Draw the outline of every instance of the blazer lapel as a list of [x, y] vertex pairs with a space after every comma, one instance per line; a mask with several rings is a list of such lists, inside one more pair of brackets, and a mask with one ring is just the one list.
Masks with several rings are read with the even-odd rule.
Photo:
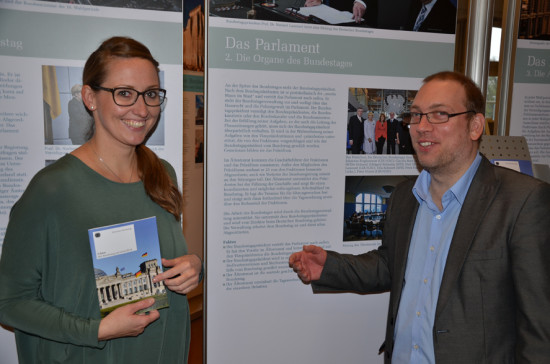
[[408, 257], [408, 253], [414, 227], [416, 217], [419, 206], [418, 202], [411, 191], [405, 200], [399, 203], [399, 214], [398, 221], [408, 221], [408, 223], [400, 224], [397, 232], [395, 236], [396, 246], [395, 245], [394, 265], [395, 269], [392, 281], [392, 288], [391, 290], [394, 297], [392, 307], [394, 317], [396, 316], [401, 296]]
[[455, 285], [475, 235], [481, 225], [487, 210], [494, 198], [499, 187], [490, 162], [484, 156], [477, 172], [473, 179], [460, 213], [451, 243], [440, 288], [436, 311], [436, 319], [444, 308], [451, 294], [452, 290]]

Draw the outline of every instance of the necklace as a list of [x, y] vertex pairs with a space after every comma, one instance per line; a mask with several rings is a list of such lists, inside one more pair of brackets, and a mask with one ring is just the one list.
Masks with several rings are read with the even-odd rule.
[[115, 173], [103, 159], [103, 158], [99, 156], [92, 144], [90, 142], [90, 146], [93, 152], [98, 159], [107, 170], [113, 175], [122, 183], [130, 183], [132, 180], [134, 169], [133, 165], [133, 161], [134, 155], [132, 155], [132, 165], [130, 177], [128, 181], [129, 182], [125, 182], [117, 173]]

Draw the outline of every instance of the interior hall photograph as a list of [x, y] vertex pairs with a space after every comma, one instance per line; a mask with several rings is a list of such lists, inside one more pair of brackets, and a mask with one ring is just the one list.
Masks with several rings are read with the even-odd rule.
[[346, 176], [345, 185], [345, 198], [343, 224], [343, 241], [374, 240], [380, 240], [382, 237], [386, 215], [387, 202], [396, 185], [404, 181], [416, 179], [416, 176]]

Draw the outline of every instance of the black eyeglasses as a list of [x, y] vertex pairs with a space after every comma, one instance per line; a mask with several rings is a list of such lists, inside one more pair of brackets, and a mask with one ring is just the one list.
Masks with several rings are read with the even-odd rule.
[[434, 124], [440, 124], [448, 122], [450, 118], [461, 115], [469, 113], [477, 113], [473, 110], [469, 110], [463, 112], [451, 114], [443, 111], [437, 111], [425, 113], [415, 112], [411, 112], [411, 116], [410, 120], [407, 124], [419, 124], [421, 120], [424, 115], [426, 116], [429, 123]]
[[146, 105], [148, 106], [155, 107], [162, 105], [166, 99], [166, 90], [160, 88], [150, 89], [140, 92], [134, 89], [130, 88], [107, 88], [99, 86], [91, 86], [93, 89], [106, 91], [112, 93], [113, 99], [116, 105], [121, 106], [131, 106], [135, 104], [140, 96], [142, 96]]

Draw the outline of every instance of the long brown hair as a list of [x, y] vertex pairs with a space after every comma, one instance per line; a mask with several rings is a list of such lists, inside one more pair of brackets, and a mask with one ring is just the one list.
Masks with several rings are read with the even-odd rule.
[[[148, 196], [156, 203], [164, 209], [169, 212], [179, 221], [182, 212], [183, 200], [182, 196], [178, 188], [155, 153], [145, 146], [144, 142], [136, 147], [136, 153], [138, 168], [145, 189]], [[84, 67], [82, 79], [84, 84], [93, 88], [101, 85], [107, 77], [107, 73], [109, 62], [115, 58], [141, 58], [150, 61], [155, 67], [158, 73], [160, 64], [155, 60], [146, 46], [139, 42], [131, 38], [125, 37], [113, 37], [104, 41], [97, 50], [90, 55]], [[87, 109], [88, 113], [92, 114], [90, 110]]]

